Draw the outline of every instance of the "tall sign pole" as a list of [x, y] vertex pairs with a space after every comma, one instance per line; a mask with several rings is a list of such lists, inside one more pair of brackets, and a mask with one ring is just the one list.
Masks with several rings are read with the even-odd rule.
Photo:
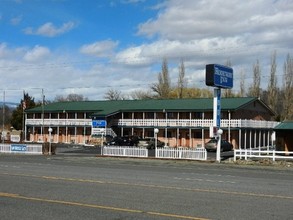
[[220, 162], [220, 150], [221, 136], [217, 134], [220, 129], [221, 123], [221, 89], [219, 88], [214, 88], [214, 92], [213, 107], [213, 118], [214, 136], [218, 137], [217, 147], [216, 156], [216, 161]]
[[3, 119], [2, 117], [3, 122], [2, 127], [2, 138], [1, 136], [3, 145], [5, 141], [4, 131], [5, 127], [5, 90], [3, 90], [3, 101], [2, 105], [3, 117], [2, 115]]
[[233, 70], [232, 68], [216, 64], [209, 64], [207, 65], [206, 66], [206, 85], [216, 87], [214, 88], [213, 109], [213, 137], [217, 137], [217, 146], [216, 157], [217, 163], [221, 161], [220, 151], [221, 153], [221, 136], [223, 132], [221, 128], [221, 88], [227, 89], [231, 89], [233, 86]]

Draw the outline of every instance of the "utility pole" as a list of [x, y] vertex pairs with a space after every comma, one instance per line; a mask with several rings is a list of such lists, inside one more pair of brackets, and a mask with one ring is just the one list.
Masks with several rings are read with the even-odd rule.
[[44, 91], [42, 87], [42, 123], [41, 132], [42, 140], [44, 143]]
[[5, 139], [4, 135], [5, 123], [5, 90], [3, 90], [3, 102], [2, 106], [3, 114], [3, 122], [2, 133], [1, 137], [2, 135], [2, 142], [4, 145], [4, 139]]

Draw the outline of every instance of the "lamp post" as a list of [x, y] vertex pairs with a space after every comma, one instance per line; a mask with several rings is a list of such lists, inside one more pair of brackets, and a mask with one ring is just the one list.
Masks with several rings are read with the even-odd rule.
[[220, 154], [221, 148], [221, 135], [223, 134], [223, 130], [222, 129], [218, 129], [217, 131], [218, 139], [217, 145], [216, 158], [217, 162], [220, 162], [221, 160]]
[[65, 142], [68, 143], [68, 138], [67, 140], [68, 134], [68, 129], [67, 125], [68, 113], [67, 114], [66, 110], [63, 110], [65, 121]]
[[155, 139], [155, 149], [157, 152], [157, 137], [159, 130], [160, 129], [156, 128], [154, 129]]
[[49, 134], [49, 150], [48, 155], [51, 155], [51, 134], [53, 130], [50, 126], [48, 130]]

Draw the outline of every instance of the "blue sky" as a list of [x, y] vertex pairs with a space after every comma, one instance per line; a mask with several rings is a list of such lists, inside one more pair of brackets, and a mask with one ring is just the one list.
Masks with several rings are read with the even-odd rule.
[[271, 54], [276, 50], [278, 61], [278, 80], [281, 85], [283, 63], [287, 54], [292, 53], [293, 25], [293, 2], [289, 0], [258, 0], [252, 1], [232, 0], [200, 0], [196, 1], [188, 0], [6, 0], [0, 0], [0, 69], [1, 83], [0, 90], [5, 91], [6, 101], [19, 102], [24, 89], [37, 100], [41, 99], [41, 89], [43, 89], [47, 99], [53, 99], [58, 95], [66, 95], [72, 93], [80, 94], [91, 100], [101, 100], [109, 89], [118, 90], [127, 95], [139, 90], [148, 91], [151, 84], [157, 81], [157, 77], [163, 58], [167, 58], [172, 84], [175, 85], [177, 81], [179, 63], [182, 58], [185, 64], [187, 84], [191, 87], [206, 88], [204, 80], [205, 74], [205, 65], [209, 63], [225, 64], [227, 60], [231, 61], [234, 72], [234, 91], [239, 87], [240, 73], [245, 75], [247, 87], [252, 82], [252, 66], [259, 58], [262, 69], [262, 86], [267, 87]]

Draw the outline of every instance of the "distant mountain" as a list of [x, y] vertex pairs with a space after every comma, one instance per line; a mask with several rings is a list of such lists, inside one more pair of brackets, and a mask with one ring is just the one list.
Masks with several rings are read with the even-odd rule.
[[[9, 102], [5, 102], [5, 106], [13, 107], [14, 108], [18, 106], [19, 104], [20, 103]], [[2, 109], [3, 103], [3, 101], [0, 101], [0, 106]]]

